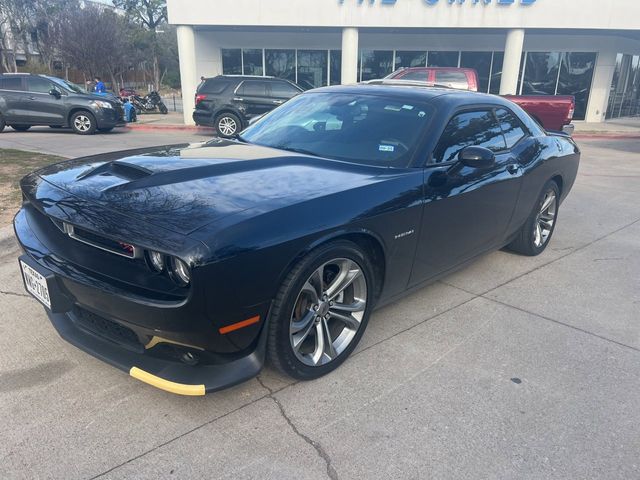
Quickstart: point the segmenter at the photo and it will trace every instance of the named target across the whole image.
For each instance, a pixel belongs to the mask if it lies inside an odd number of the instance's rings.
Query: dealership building
[[[177,25],[180,68],[184,100],[185,121],[190,124],[195,92],[202,76],[208,77],[220,74],[235,74],[275,76],[290,79],[305,88],[334,84],[347,84],[386,76],[397,68],[417,66],[470,67],[479,72],[479,90],[497,94],[574,95],[576,99],[576,119],[599,123],[610,118],[640,115],[640,0],[198,0],[168,0],[169,23]]]

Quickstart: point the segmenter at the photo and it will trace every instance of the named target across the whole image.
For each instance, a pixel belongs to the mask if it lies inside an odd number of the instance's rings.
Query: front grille
[[[74,321],[78,327],[93,334],[102,338],[118,344],[136,352],[140,352],[144,351],[144,347],[139,340],[137,335],[129,328],[79,307],[74,307]]]
[[[103,249],[118,255],[134,258],[136,255],[135,247],[133,245],[113,240],[83,229],[73,226],[69,231],[69,237],[88,244],[95,247]]]

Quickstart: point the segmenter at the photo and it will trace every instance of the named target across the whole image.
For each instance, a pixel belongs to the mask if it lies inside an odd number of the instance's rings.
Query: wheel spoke
[[[355,299],[354,303],[349,304],[339,303],[335,303],[331,306],[330,310],[337,310],[347,312],[360,312],[365,310],[366,304],[364,300],[359,299]]]
[[[312,318],[312,320],[306,326],[305,328],[292,336],[292,345],[295,351],[299,351],[300,347],[309,335],[312,330],[316,325]]]
[[[540,218],[539,223],[542,228],[547,230],[551,230],[553,226],[553,221],[551,220],[546,220],[542,218]]]
[[[535,244],[536,246],[540,246],[542,242],[542,233],[541,228],[539,223],[536,224],[535,237]]]
[[[356,264],[349,260],[344,260],[340,265],[340,271],[337,276],[331,284],[326,290],[327,296],[330,300],[334,298],[347,288],[358,276],[362,274],[360,270]]]
[[[360,322],[350,313],[346,313],[338,312],[330,310],[331,317],[341,322],[348,328],[352,330],[357,330],[360,324]]]
[[[324,344],[323,355],[326,362],[330,361],[337,356],[333,343],[326,319],[323,318],[320,323],[322,326],[321,330],[322,330],[324,337]]]
[[[555,200],[555,196],[554,194],[550,194],[546,197],[541,209],[541,212],[543,212],[547,211],[554,201]]]
[[[318,364],[322,358],[325,348],[325,338],[323,333],[323,329],[322,322],[314,323],[315,327],[315,334],[316,344],[315,349],[311,356],[311,362],[314,366]]]
[[[298,333],[303,330],[306,330],[310,324],[314,321],[316,314],[313,310],[308,310],[304,315],[299,321],[293,321],[291,324],[291,333],[294,334]]]

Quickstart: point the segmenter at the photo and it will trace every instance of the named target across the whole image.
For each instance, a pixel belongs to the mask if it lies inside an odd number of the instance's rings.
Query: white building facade
[[[567,94],[576,96],[576,119],[602,123],[607,118],[640,114],[640,0],[195,0],[168,0],[169,22],[178,26],[178,42],[186,124],[191,122],[195,92],[201,76],[209,77],[221,74],[267,75],[287,78],[307,88],[380,78],[401,67],[420,66],[456,66],[473,68],[478,71],[481,91],[499,94]]]

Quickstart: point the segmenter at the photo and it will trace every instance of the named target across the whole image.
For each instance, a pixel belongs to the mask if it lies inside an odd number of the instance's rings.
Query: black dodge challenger
[[[144,382],[177,394],[200,395],[242,382],[258,374],[266,360],[296,379],[313,379],[331,372],[349,356],[363,335],[372,310],[461,267],[482,254],[505,247],[528,256],[543,253],[556,227],[559,206],[573,186],[580,160],[579,148],[568,136],[545,132],[521,108],[499,97],[453,90],[399,85],[360,85],[322,88],[298,96],[253,124],[234,139],[98,155],[61,163],[30,174],[22,180],[23,204],[14,221],[15,232],[24,252],[19,261],[27,291],[43,303],[52,323],[64,339]]]

